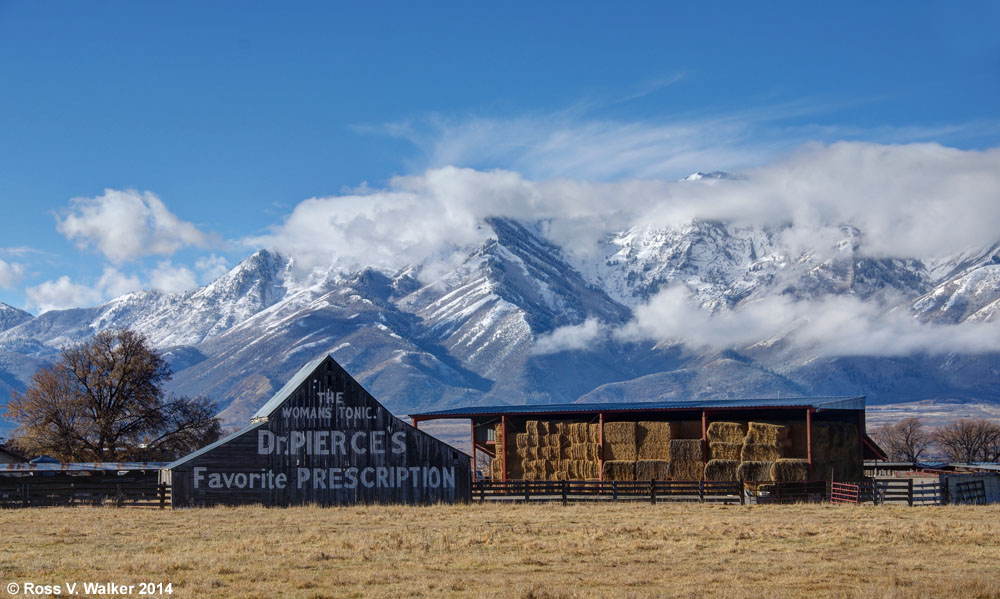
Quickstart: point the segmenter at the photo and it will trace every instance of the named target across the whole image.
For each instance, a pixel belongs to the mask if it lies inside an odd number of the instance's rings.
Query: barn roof
[[[220,446],[236,438],[241,435],[261,426],[266,423],[266,420],[259,420],[254,422],[233,434],[220,439],[172,462],[162,467],[163,470],[171,470],[180,465],[211,451]]]
[[[706,410],[775,409],[856,410],[865,410],[865,396],[845,396],[840,397],[784,398],[695,400],[615,403],[583,403],[483,406],[472,406],[454,409],[410,414],[411,418],[419,420],[468,418],[483,416],[520,415],[595,414],[601,412],[636,412],[692,410]]]
[[[328,355],[324,355],[308,363],[298,370],[294,376],[265,403],[254,415],[251,419],[251,421],[268,418],[279,406],[285,402],[288,398],[325,360],[333,358]]]

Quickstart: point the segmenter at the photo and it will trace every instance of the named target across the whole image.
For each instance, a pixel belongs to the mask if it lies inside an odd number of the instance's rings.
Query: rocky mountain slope
[[[399,272],[297,272],[292,259],[261,249],[208,286],[175,295],[152,291],[133,292],[100,306],[32,315],[0,304],[0,403],[28,383],[33,372],[67,345],[84,340],[98,329],[127,326],[143,333],[169,357],[175,372],[170,391],[217,398],[227,423],[242,424],[303,362],[329,352],[396,413],[475,403],[536,403],[576,401],[629,401],[699,397],[738,397],[865,393],[874,403],[941,398],[1000,402],[1000,355],[991,352],[866,355],[864,346],[848,356],[809,352],[782,336],[724,348],[693,347],[675,339],[632,340],[613,334],[596,335],[562,350],[539,351],[539,340],[559,331],[596,323],[609,332],[625,327],[643,305],[662,290],[681,284],[703,311],[724,315],[758,300],[779,297],[796,303],[828,298],[881,299],[884,312],[903,311],[919,322],[949,324],[994,322],[1000,309],[1000,245],[925,264],[911,258],[875,258],[864,255],[864,233],[846,225],[836,247],[796,253],[790,250],[781,227],[754,227],[700,220],[670,229],[636,228],[610,235],[597,262],[574,264],[532,224],[489,218],[490,238],[480,246],[468,248],[465,261],[429,281],[417,265]]]

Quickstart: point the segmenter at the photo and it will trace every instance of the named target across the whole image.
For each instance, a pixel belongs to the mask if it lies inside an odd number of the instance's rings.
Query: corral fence
[[[789,503],[809,501],[822,501],[826,496],[826,483],[822,481],[805,483],[769,482],[746,485],[738,481],[674,481],[660,480],[638,481],[543,481],[514,480],[510,481],[477,481],[473,483],[473,500],[480,502],[527,502],[540,501],[569,503],[574,502],[629,501],[641,501],[653,504],[660,502],[695,502],[728,504],[765,503]]]
[[[900,504],[913,506],[943,505],[948,502],[940,480],[925,480],[909,478],[876,478],[857,481],[835,481],[830,484],[830,502],[837,504],[857,504],[868,503],[876,505],[885,504]]]
[[[155,472],[151,474],[121,476],[114,473],[85,476],[58,474],[39,476],[0,477],[0,508],[18,508],[86,505],[99,506],[153,508],[163,509],[170,504],[170,485],[159,483]]]

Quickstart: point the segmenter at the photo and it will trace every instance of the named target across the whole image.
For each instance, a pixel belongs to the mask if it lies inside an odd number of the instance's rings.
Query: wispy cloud
[[[433,114],[367,129],[407,140],[415,146],[421,156],[410,165],[417,171],[446,166],[513,170],[535,180],[562,178],[596,181],[609,181],[633,178],[676,178],[701,170],[738,170],[765,164],[807,142],[863,141],[887,144],[958,141],[982,137],[984,131],[1000,132],[1000,121],[957,122],[926,126],[888,126],[866,127],[824,124],[824,114],[849,108],[858,102],[795,101],[725,112],[692,112],[665,117],[627,120],[599,116],[618,102],[629,102],[683,80],[682,74],[638,88],[635,92],[610,101],[576,104],[561,110],[520,114],[504,117],[469,115],[460,116]]]
[[[24,274],[24,265],[20,263],[10,263],[0,259],[0,288],[8,289],[13,287],[20,282]]]

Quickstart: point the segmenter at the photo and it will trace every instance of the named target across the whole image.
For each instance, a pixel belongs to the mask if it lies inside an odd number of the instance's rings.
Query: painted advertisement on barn
[[[304,368],[259,412],[249,428],[165,467],[163,479],[171,484],[173,506],[258,503],[267,505],[385,503],[417,504],[468,500],[471,492],[471,473],[469,456],[396,418],[359,385],[329,356]]]

